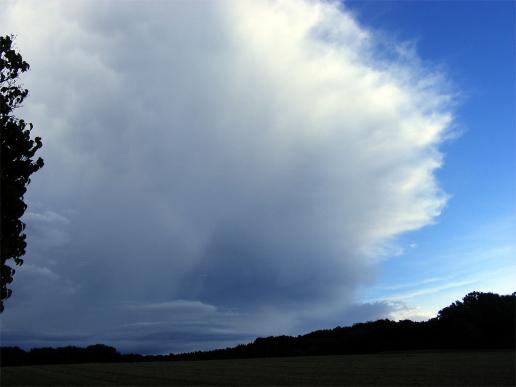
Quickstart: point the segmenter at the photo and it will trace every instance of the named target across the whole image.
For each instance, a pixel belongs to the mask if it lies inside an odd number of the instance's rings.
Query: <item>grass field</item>
[[[1,386],[22,385],[166,385],[172,386],[191,385],[365,385],[459,386],[468,385],[478,386],[515,385],[515,353],[508,351],[494,352],[440,352],[386,353],[382,354],[306,357],[228,360],[102,364],[52,365],[44,366],[6,367],[1,369]]]

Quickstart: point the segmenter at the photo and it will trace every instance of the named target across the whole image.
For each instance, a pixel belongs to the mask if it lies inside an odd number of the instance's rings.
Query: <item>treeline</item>
[[[175,355],[174,359],[187,360],[287,356],[330,355],[370,353],[388,351],[447,349],[506,349],[515,348],[516,314],[516,292],[511,295],[501,295],[490,293],[473,292],[466,295],[462,302],[458,301],[438,312],[437,317],[424,322],[380,320],[355,324],[350,327],[338,327],[328,330],[320,330],[296,337],[286,336],[258,338],[252,343],[224,349]]]
[[[26,351],[18,347],[0,347],[0,366],[26,365],[47,364],[95,363],[127,362],[136,361],[141,361],[145,356],[129,354],[122,354],[112,347],[101,344],[96,344],[84,348],[72,346],[53,348],[50,347],[36,348]]]
[[[437,317],[424,322],[380,320],[355,324],[350,327],[339,327],[329,330],[320,330],[296,337],[284,336],[258,338],[252,343],[239,345],[235,347],[217,350],[155,356],[151,355],[121,354],[114,348],[99,344],[83,348],[73,347],[51,348],[39,348],[25,351],[17,347],[0,347],[0,365],[59,364],[93,362],[122,362],[219,359],[288,356],[329,355],[369,353],[388,351],[446,349],[515,349],[516,311],[516,292],[511,295],[501,295],[490,293],[471,292],[462,299],[439,311]]]

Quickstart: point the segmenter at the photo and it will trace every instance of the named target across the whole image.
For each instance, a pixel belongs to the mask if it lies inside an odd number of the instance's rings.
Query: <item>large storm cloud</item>
[[[294,333],[342,322],[388,312],[386,305],[353,306],[356,287],[373,282],[375,264],[396,251],[396,237],[431,223],[447,201],[433,175],[443,162],[438,147],[451,123],[450,102],[442,76],[425,68],[404,44],[396,44],[360,26],[342,4],[315,1],[149,2],[3,2],[0,14],[1,33],[16,33],[16,43],[32,70],[22,80],[31,93],[20,113],[35,124],[35,131],[43,137],[45,168],[34,177],[27,196],[30,206],[24,220],[28,223],[29,246],[25,264],[16,274],[13,294],[2,317],[3,341],[29,346],[44,344],[106,342],[127,350],[162,352],[213,347],[241,341],[262,334]]]

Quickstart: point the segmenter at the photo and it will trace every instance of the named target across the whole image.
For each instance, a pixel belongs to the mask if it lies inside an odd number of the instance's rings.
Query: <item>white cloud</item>
[[[436,312],[434,311],[426,310],[420,307],[416,306],[410,306],[402,302],[396,301],[394,302],[389,302],[388,305],[388,317],[393,320],[397,321],[404,320],[421,321],[425,321],[436,317]]]
[[[63,304],[105,306],[108,313],[90,326],[114,323],[120,319],[109,306],[125,303],[159,304],[181,299],[198,300],[223,312],[236,309],[265,330],[302,326],[311,309],[325,316],[338,315],[351,304],[356,287],[373,279],[374,262],[395,250],[396,236],[432,223],[447,201],[433,174],[443,163],[438,147],[452,121],[449,96],[443,92],[443,78],[423,68],[416,59],[392,57],[404,47],[387,42],[391,58],[378,54],[382,39],[357,24],[351,15],[335,3],[306,1],[241,1],[204,3],[188,2],[135,3],[81,2],[10,2],[0,13],[2,32],[17,33],[17,44],[32,70],[23,80],[31,92],[23,112],[44,139],[45,168],[34,177],[28,196],[56,213],[77,212],[66,227],[71,243],[45,253],[79,289]],[[14,308],[7,326],[16,320],[16,293],[6,308]],[[29,226],[38,219],[28,216]]]

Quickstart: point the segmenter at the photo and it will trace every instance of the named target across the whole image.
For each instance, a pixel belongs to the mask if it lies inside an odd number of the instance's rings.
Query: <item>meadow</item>
[[[515,351],[472,351],[468,352],[411,352],[356,355],[296,357],[222,360],[149,362],[137,363],[81,364],[8,367],[1,368],[1,386],[30,385],[126,385],[151,386],[164,385],[173,386],[196,385],[345,385],[385,385],[398,386],[402,385],[421,386],[482,386],[515,385]]]

